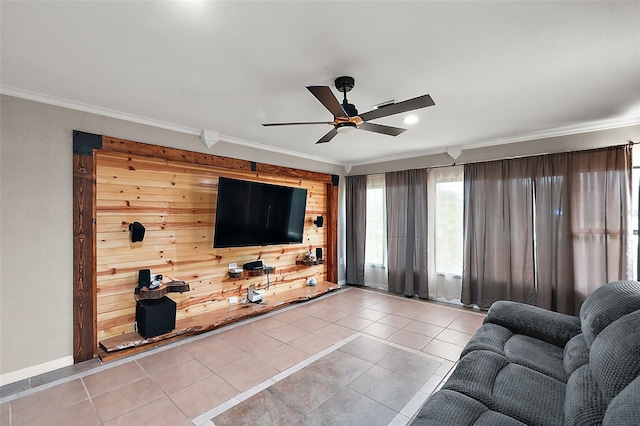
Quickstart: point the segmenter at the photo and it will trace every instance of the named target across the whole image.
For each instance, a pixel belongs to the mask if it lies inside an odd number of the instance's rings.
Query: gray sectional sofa
[[[582,305],[579,317],[568,316],[525,304],[501,301],[493,304],[482,326],[466,346],[454,371],[440,390],[429,398],[412,421],[413,425],[625,425],[640,425],[640,282],[619,281],[602,286],[592,293]]]

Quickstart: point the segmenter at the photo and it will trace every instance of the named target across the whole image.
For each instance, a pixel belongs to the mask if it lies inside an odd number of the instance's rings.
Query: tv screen
[[[218,187],[215,228],[213,248],[274,245],[279,244],[302,243],[306,207],[307,189],[274,185],[220,177]]]

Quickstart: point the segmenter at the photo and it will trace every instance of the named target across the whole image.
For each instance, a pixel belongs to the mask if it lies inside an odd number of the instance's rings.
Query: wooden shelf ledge
[[[315,286],[308,286],[283,292],[275,295],[269,295],[264,299],[264,303],[249,303],[232,305],[225,309],[218,309],[214,311],[181,319],[176,321],[176,327],[172,332],[151,338],[145,338],[136,332],[130,332],[103,340],[99,344],[99,355],[102,361],[106,362],[146,350],[161,344],[166,344],[185,337],[206,332],[241,320],[266,313],[292,304],[306,301],[342,288],[338,285],[327,281],[321,281]]]

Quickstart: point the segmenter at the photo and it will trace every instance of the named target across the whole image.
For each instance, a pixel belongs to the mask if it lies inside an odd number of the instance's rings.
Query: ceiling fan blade
[[[306,86],[309,91],[332,113],[334,117],[348,117],[348,116],[335,96],[331,90],[328,86]]]
[[[367,121],[388,116],[413,110],[435,105],[435,104],[430,95],[426,94],[415,98],[404,101],[379,108],[359,115],[364,121]]]
[[[334,124],[331,122],[326,122],[322,121],[324,122],[295,122],[275,123],[262,123],[262,126],[268,127],[271,126],[277,126],[298,125],[303,125],[324,124]]]
[[[388,135],[393,136],[397,136],[407,130],[407,129],[383,125],[372,123],[364,122],[358,127],[359,129],[374,132]]]
[[[315,144],[326,143],[328,142],[336,136],[338,132],[337,132],[336,128],[334,128],[331,130],[326,134],[319,140]]]

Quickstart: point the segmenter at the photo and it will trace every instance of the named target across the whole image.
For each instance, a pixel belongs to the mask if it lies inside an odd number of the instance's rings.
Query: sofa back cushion
[[[640,309],[617,320],[604,329],[594,341],[590,349],[589,360],[589,367],[594,378],[607,403],[611,402],[616,396],[640,375]]]
[[[598,288],[585,300],[580,310],[580,316],[582,332],[588,346],[590,347],[600,332],[610,324],[619,318],[632,312],[640,309],[640,282],[632,281],[616,281]]]
[[[638,395],[640,395],[640,377],[638,377],[617,395],[610,403],[606,411],[603,423],[604,426],[617,426],[640,425],[640,405],[638,402]]]

